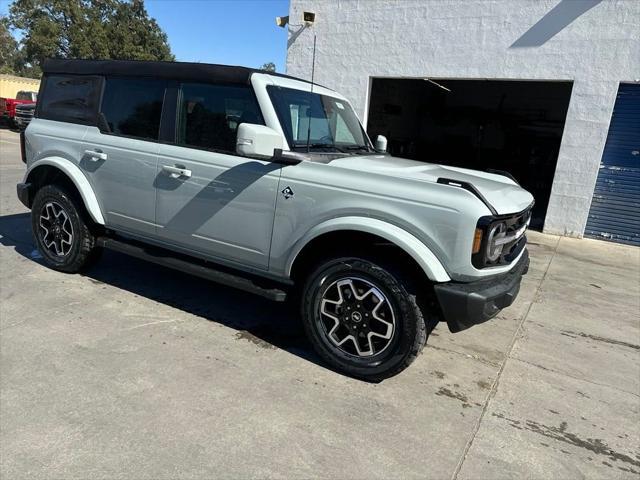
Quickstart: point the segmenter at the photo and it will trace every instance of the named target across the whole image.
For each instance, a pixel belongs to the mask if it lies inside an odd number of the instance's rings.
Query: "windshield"
[[[292,150],[306,149],[309,142],[310,150],[328,149],[336,151],[343,151],[358,150],[369,151],[369,142],[352,108],[347,102],[333,97],[292,89],[273,86],[267,88],[288,142]]]
[[[36,94],[32,92],[29,92],[19,91],[16,98],[18,100],[25,100],[32,101],[32,99],[35,101]]]

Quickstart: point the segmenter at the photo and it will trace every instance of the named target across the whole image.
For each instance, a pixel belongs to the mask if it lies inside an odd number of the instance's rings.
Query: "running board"
[[[285,302],[287,294],[282,289],[260,285],[253,280],[249,278],[217,269],[196,259],[189,261],[187,256],[179,255],[167,250],[134,242],[128,242],[108,237],[100,237],[95,240],[98,246],[183,272],[217,283],[258,295],[277,302]],[[264,280],[265,285],[270,281]]]

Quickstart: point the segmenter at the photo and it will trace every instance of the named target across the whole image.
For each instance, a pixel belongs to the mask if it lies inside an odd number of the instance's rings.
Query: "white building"
[[[391,153],[425,161],[510,171],[536,198],[536,226],[549,233],[610,238],[640,245],[640,0],[291,0],[287,68],[288,75],[311,78],[313,35],[317,36],[315,81],[348,96],[370,135],[387,135]],[[301,27],[303,10],[317,14],[313,28]]]

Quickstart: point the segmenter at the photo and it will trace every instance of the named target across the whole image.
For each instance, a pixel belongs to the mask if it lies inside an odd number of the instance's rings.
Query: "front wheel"
[[[95,245],[95,238],[89,227],[89,222],[79,200],[64,188],[57,185],[46,185],[38,190],[33,201],[31,216],[32,220],[32,228],[38,249],[47,265],[53,269],[69,273],[76,273],[93,262],[97,257],[100,251]]]
[[[425,321],[408,277],[363,258],[348,257],[332,259],[324,262],[309,276],[302,293],[302,315],[306,332],[317,353],[333,367],[352,376],[372,381],[378,381],[397,374],[413,362],[422,349],[432,325]]]

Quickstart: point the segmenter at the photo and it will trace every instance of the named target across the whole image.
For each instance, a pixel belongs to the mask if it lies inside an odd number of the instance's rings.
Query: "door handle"
[[[164,165],[162,168],[163,171],[168,173],[170,177],[176,179],[182,177],[186,178],[190,178],[192,175],[192,171],[182,167]]]
[[[95,150],[85,150],[84,153],[90,160],[95,162],[96,161],[100,160],[104,161],[107,160],[107,154],[103,152]]]

